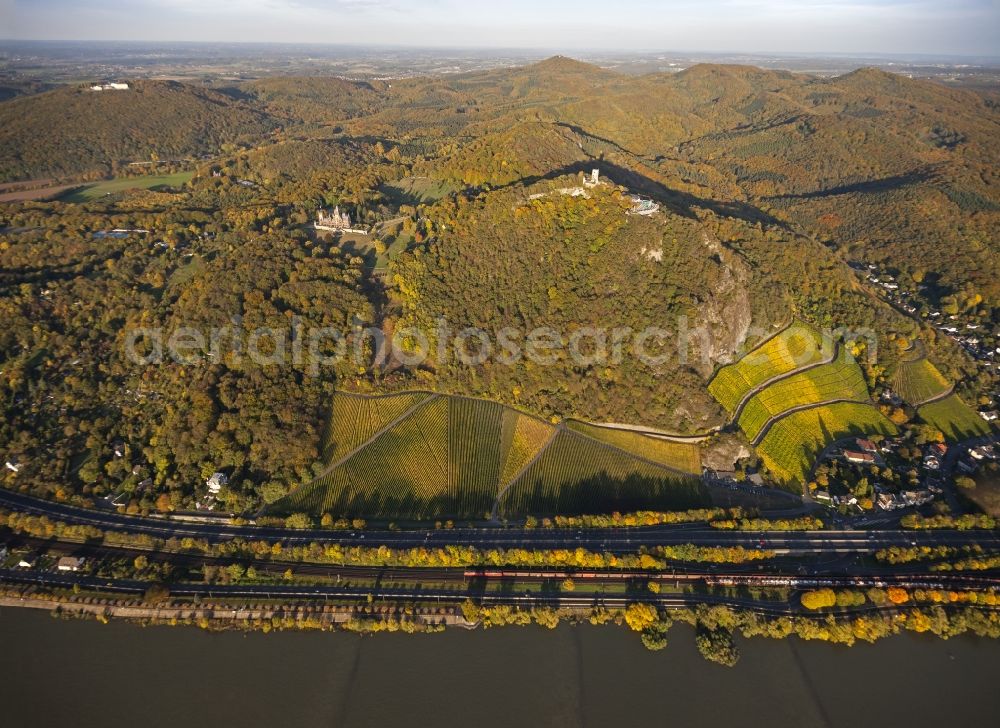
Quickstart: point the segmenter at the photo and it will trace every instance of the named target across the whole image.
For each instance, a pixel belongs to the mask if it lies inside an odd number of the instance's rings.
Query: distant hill
[[[338,78],[316,77],[274,77],[247,82],[237,88],[244,98],[257,102],[275,116],[312,123],[326,124],[360,115],[373,113],[381,106],[385,84],[372,84],[365,82],[355,82]]]
[[[49,92],[17,98],[0,105],[0,181],[109,171],[113,162],[149,159],[154,154],[163,159],[218,152],[223,143],[259,141],[279,124],[264,112],[217,92],[174,82],[138,81],[127,91],[92,91],[86,86],[60,88]]]

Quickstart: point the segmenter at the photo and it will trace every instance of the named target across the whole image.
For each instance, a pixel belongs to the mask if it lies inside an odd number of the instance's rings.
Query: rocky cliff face
[[[715,262],[717,270],[711,291],[701,302],[697,320],[691,329],[693,346],[698,352],[697,360],[691,362],[703,377],[709,378],[717,365],[729,363],[736,359],[753,323],[753,314],[748,283],[752,274],[745,261],[737,254],[729,250],[706,232],[702,238],[705,248]]]

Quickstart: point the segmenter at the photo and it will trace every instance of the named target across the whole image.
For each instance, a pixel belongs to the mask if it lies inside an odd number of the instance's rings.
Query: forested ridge
[[[699,65],[677,74],[625,76],[561,57],[525,67],[451,76],[369,83],[327,78],[283,78],[199,86],[145,80],[126,91],[93,92],[78,85],[0,101],[0,181],[53,178],[63,183],[134,174],[129,161],[193,173],[192,181],[173,189],[118,191],[85,203],[23,202],[0,204],[0,403],[0,456],[23,465],[4,484],[65,498],[125,493],[133,510],[190,508],[205,496],[204,479],[220,469],[231,477],[219,498],[234,512],[273,502],[316,474],[333,391],[399,391],[418,388],[485,397],[552,418],[635,423],[689,434],[726,425],[727,415],[705,389],[714,371],[795,318],[831,330],[876,331],[874,341],[848,339],[874,395],[888,387],[897,362],[916,338],[967,403],[990,398],[995,377],[930,324],[933,310],[959,317],[982,337],[994,337],[1000,318],[996,230],[1000,229],[1000,110],[985,96],[868,69],[829,79],[737,66]],[[654,367],[627,357],[615,364],[465,364],[432,356],[421,365],[346,361],[313,377],[303,366],[259,365],[231,358],[195,365],[130,363],[123,354],[125,331],[136,328],[287,328],[293,320],[356,334],[364,327],[433,329],[441,317],[455,330],[550,327],[569,335],[583,326],[703,328],[712,340]],[[847,263],[876,266],[912,298],[912,313],[889,301]],[[368,236],[313,231],[315,211],[338,205]],[[650,218],[628,213],[638,193],[661,205]],[[595,167],[607,184],[566,195]],[[120,237],[101,237],[115,228],[147,230]]]

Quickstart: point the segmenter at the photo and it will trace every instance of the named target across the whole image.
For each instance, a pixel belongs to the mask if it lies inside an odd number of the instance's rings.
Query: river
[[[704,661],[695,650],[692,631],[682,624],[672,628],[667,650],[647,653],[636,636],[616,627],[517,627],[471,632],[454,629],[437,635],[314,633],[206,633],[195,628],[141,627],[119,622],[67,621],[29,610],[0,610],[0,713],[4,726],[191,728],[199,726],[253,728],[434,726],[511,727],[749,726],[754,727],[992,725],[1000,712],[1000,642],[963,638],[947,641],[905,634],[874,645],[846,648],[797,640],[741,640],[742,661],[730,670]]]

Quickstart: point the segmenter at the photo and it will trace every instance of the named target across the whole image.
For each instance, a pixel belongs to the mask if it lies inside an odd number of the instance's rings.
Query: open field
[[[926,358],[922,357],[914,360],[903,360],[897,366],[892,378],[892,386],[896,393],[910,405],[917,406],[948,391],[950,385],[937,368]]]
[[[573,420],[566,423],[568,427],[575,431],[619,448],[627,452],[663,465],[696,475],[701,474],[701,453],[698,444],[679,442],[650,436],[628,430],[604,427]]]
[[[730,412],[734,412],[745,396],[756,387],[773,378],[825,360],[833,354],[833,342],[825,340],[823,336],[811,326],[797,322],[753,350],[736,362],[721,368],[708,385],[708,391]]]
[[[107,195],[132,189],[154,189],[160,187],[179,187],[191,180],[194,172],[179,172],[174,174],[154,175],[114,179],[85,185],[74,189],[60,198],[62,202],[82,203],[98,199]]]
[[[951,395],[942,399],[923,406],[918,409],[918,416],[926,423],[937,429],[950,441],[957,441],[988,434],[991,430],[990,425],[981,418],[972,408],[967,405],[956,395]]]
[[[390,201],[400,205],[405,204],[414,205],[434,202],[443,198],[454,191],[453,187],[445,181],[431,179],[427,177],[409,177],[383,184],[381,190]]]
[[[488,400],[416,392],[372,397],[337,393],[334,398],[323,454],[328,471],[275,504],[272,511],[388,518],[484,517],[490,513],[499,497],[502,514],[603,512],[616,509],[689,507],[708,501],[694,474],[700,473],[699,451],[696,445],[671,442],[574,422],[574,426],[606,437],[598,440]],[[642,461],[621,445],[658,463]]]
[[[770,419],[799,406],[827,401],[842,400],[869,401],[869,392],[862,371],[845,347],[840,347],[837,359],[832,363],[814,368],[778,381],[759,392],[751,398],[741,412],[738,423],[749,440],[754,441]]]
[[[7,192],[0,192],[0,203],[35,201],[42,201],[54,198],[68,190],[74,189],[78,185],[61,185],[59,186],[53,186]]]
[[[778,481],[790,487],[803,483],[807,478],[817,455],[826,447],[837,440],[850,436],[875,434],[894,435],[899,429],[872,405],[853,403],[838,403],[795,412],[775,422],[757,447],[757,451],[765,465]]]

